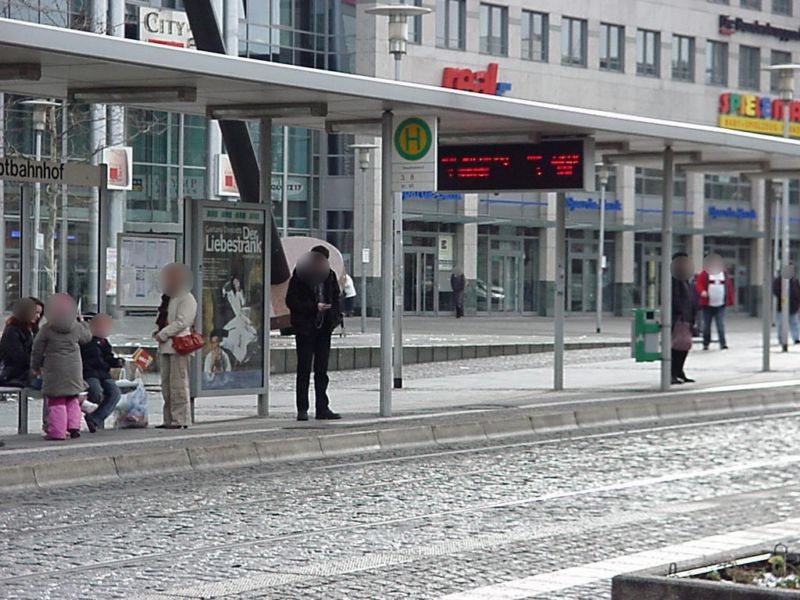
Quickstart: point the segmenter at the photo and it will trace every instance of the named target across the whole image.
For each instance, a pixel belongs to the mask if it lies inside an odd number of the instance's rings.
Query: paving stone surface
[[[433,452],[386,454],[203,474],[160,477],[138,481],[0,497],[0,597],[12,599],[193,598],[294,599],[433,598],[797,516],[800,497],[796,474],[800,458],[800,416],[663,429],[560,441],[463,446]],[[608,580],[546,594],[548,599],[611,598]]]

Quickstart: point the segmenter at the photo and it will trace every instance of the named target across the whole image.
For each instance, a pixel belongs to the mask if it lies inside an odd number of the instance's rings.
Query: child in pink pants
[[[80,437],[81,414],[79,395],[87,388],[83,378],[80,345],[88,343],[91,339],[91,333],[86,325],[78,315],[74,300],[67,294],[60,293],[52,296],[45,307],[46,324],[41,327],[34,340],[31,358],[31,368],[36,374],[41,373],[43,381],[42,391],[47,404],[46,440],[65,440],[68,434],[72,437]]]

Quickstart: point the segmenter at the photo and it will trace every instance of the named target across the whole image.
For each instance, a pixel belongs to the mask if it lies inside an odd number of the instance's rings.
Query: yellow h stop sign
[[[426,122],[419,118],[409,118],[404,121],[396,128],[394,142],[397,153],[405,160],[414,161],[420,160],[426,156],[431,148],[433,141],[433,136],[430,128]]]

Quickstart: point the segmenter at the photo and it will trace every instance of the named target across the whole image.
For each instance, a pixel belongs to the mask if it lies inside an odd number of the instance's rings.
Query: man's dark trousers
[[[298,413],[307,413],[309,408],[309,393],[310,377],[313,365],[315,392],[315,403],[316,415],[326,414],[329,410],[329,400],[327,394],[329,379],[327,374],[331,342],[331,332],[326,329],[314,329],[309,334],[296,334],[297,371],[296,392],[296,403]]]

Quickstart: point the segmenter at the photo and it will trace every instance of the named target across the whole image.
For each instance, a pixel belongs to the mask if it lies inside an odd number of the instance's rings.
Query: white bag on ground
[[[148,425],[148,399],[143,380],[140,378],[135,379],[136,388],[122,396],[116,408],[115,427],[119,429],[130,428],[146,428]]]

